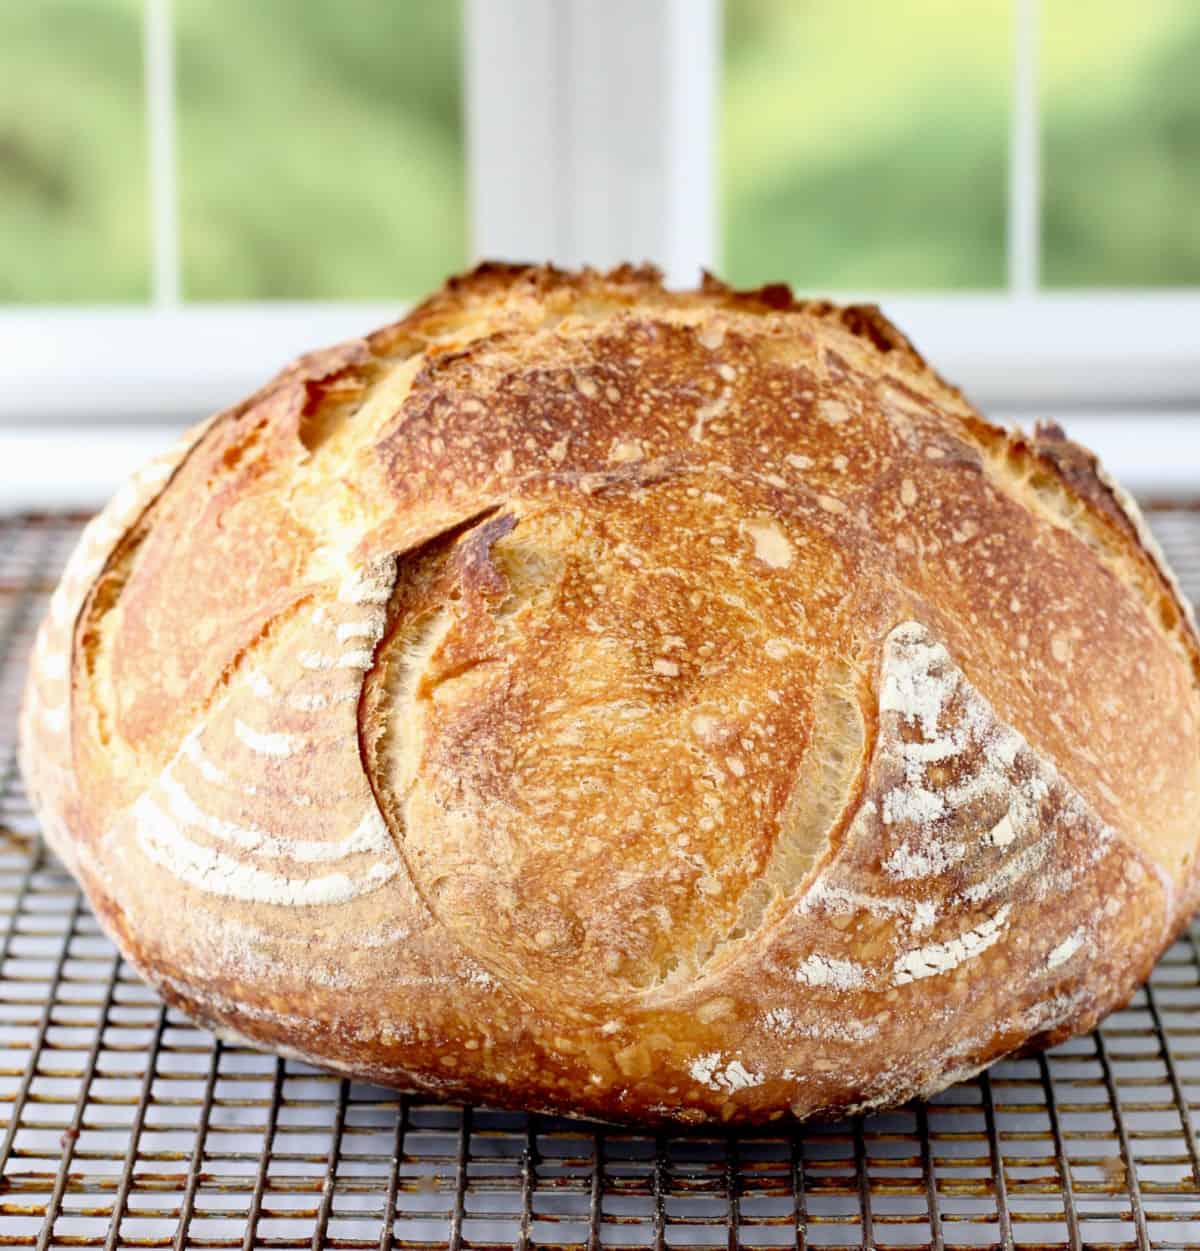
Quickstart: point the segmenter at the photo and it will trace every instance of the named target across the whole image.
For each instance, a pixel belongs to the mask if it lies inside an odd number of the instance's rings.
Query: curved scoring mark
[[[87,704],[93,710],[97,738],[102,746],[113,746],[116,699],[104,662],[110,647],[114,613],[122,592],[132,576],[138,554],[149,533],[152,507],[148,507],[134,526],[125,533],[116,544],[85,598],[79,617],[78,641],[83,683],[88,692]]]
[[[92,695],[87,704],[95,711],[97,733],[102,744],[107,742],[112,728],[107,686],[100,678],[102,660],[109,643],[111,617],[122,591],[134,572],[141,547],[148,536],[162,496],[184,468],[228,420],[235,419],[241,410],[232,408],[188,429],[171,449],[143,465],[124,482],[105,509],[86,526],[53,595],[48,623],[64,630],[76,630],[83,675]],[[74,649],[75,640],[69,640],[63,650],[64,656]]]
[[[422,887],[406,855],[404,806],[419,761],[423,699],[431,692],[421,689],[428,676],[429,661],[454,624],[454,614],[443,600],[443,589],[436,586],[451,551],[457,542],[497,517],[501,507],[497,503],[437,533],[394,558],[394,576],[385,596],[369,588],[361,588],[360,599],[380,607],[385,621],[367,665],[357,716],[357,737],[367,779],[386,824],[419,892]],[[501,533],[516,524],[510,517],[500,522]],[[345,632],[345,638],[354,639],[354,632]]]
[[[772,903],[792,895],[821,858],[841,817],[847,812],[867,757],[865,723],[851,667],[840,663],[829,666],[822,675],[810,737],[782,813],[774,848],[756,883],[745,894],[735,926],[707,960],[711,960],[726,944],[752,936],[760,928]]]
[[[429,661],[453,626],[453,616],[447,609],[441,608],[420,615],[397,631],[389,641],[389,656],[371,690],[371,705],[378,708],[383,719],[379,732],[373,739],[369,758],[374,766],[372,774],[382,808],[387,812],[394,830],[403,838],[404,827],[403,804],[416,774],[420,754],[423,686],[426,680]]]
[[[213,422],[207,421],[184,432],[172,448],[132,473],[106,507],[85,527],[64,568],[38,632],[33,661],[25,687],[19,735],[19,763],[44,834],[60,859],[74,871],[78,868],[78,825],[67,817],[78,798],[79,782],[75,769],[72,712],[74,695],[71,684],[76,632],[95,584],[127,533],[152,509],[167,484]]]

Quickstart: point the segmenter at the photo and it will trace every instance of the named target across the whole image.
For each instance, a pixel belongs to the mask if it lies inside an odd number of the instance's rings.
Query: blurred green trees
[[[467,260],[461,89],[461,3],[447,0],[175,0],[178,190],[186,299],[401,298],[419,294]],[[807,289],[1000,288],[1005,276],[1005,201],[1011,42],[1009,0],[726,0],[719,189],[726,273],[741,283],[786,278]],[[1200,285],[1200,4],[1193,0],[1042,0],[1043,280],[1058,286]],[[0,303],[142,301],[148,298],[150,253],[140,0],[0,0]]]
[[[0,0],[0,303],[145,300],[149,294],[149,220],[144,126],[140,5],[131,0]]]
[[[859,0],[727,0],[721,124],[721,195],[727,272],[743,283],[786,277],[805,288],[913,289],[998,287],[1005,281],[1005,215],[1012,38],[1009,0]],[[1039,78],[1043,115],[1043,282],[1052,285],[1200,284],[1200,5],[1193,0],[1042,0]]]
[[[189,298],[379,298],[419,295],[465,263],[465,189],[461,111],[461,7],[458,3],[373,0],[175,0],[179,134],[181,239],[184,291]]]
[[[1200,5],[1194,0],[1144,0],[1139,5],[1116,0],[1045,0],[1043,51],[1044,150],[1043,280],[1059,286],[1200,285]]]
[[[178,182],[184,297],[189,299],[380,298],[418,295],[464,263],[466,253],[461,88],[461,5],[390,0],[174,0]],[[0,0],[0,302],[145,300],[149,293],[148,177],[145,140],[141,0]]]
[[[807,0],[729,0],[726,6],[726,52],[722,98],[721,205],[725,231],[725,269],[739,283],[786,278],[805,288],[981,287],[1003,283],[1009,52],[1007,0],[977,0],[965,7],[948,0],[865,0],[857,5]]]

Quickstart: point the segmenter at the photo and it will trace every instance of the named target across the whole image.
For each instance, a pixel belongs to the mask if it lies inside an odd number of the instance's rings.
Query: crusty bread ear
[[[1088,454],[1051,429],[1013,436],[985,422],[876,309],[796,301],[785,286],[667,293],[654,270],[623,267],[607,275],[492,263],[452,281],[397,325],[302,360],[135,479],[86,532],[39,635],[22,717],[22,765],[44,827],[126,955],[173,1003],[219,1030],[347,1073],[446,1096],[634,1121],[753,1120],[838,1113],[924,1095],[1008,1052],[1068,1036],[1124,1000],[1195,906],[1200,776],[1200,651],[1191,614],[1133,506]]]

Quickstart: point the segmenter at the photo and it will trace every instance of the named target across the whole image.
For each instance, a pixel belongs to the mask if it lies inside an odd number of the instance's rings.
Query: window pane
[[[461,5],[456,3],[398,3],[392,0],[176,0],[176,28],[183,289],[188,299],[365,298],[419,295],[462,263],[466,252],[461,91]]]
[[[806,289],[898,289],[995,287],[1005,282],[1005,215],[1011,34],[1008,0],[903,0],[727,0],[722,113],[721,193],[725,234],[725,272],[743,284],[786,278]]]
[[[100,302],[148,299],[150,255],[140,0],[14,0],[0,4],[0,302]]]
[[[1183,285],[1200,283],[1200,6],[1193,0],[1158,0],[1134,5],[1114,0],[1043,0],[1042,89],[1043,119],[1043,277],[1049,285]]]

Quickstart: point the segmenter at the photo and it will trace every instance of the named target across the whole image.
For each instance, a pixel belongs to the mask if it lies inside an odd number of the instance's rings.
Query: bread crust
[[[840,1114],[925,1096],[1005,1055],[1084,1031],[1128,997],[1196,906],[1200,781],[1200,644],[1187,606],[1127,497],[1056,428],[1012,435],[987,423],[876,309],[797,301],[781,285],[737,293],[708,275],[699,291],[670,294],[648,267],[598,272],[490,264],[455,279],[396,325],[303,359],[140,474],[86,530],[38,636],[22,711],[21,764],[44,829],[126,956],[170,1002],[221,1033],[382,1083],[457,1098],[643,1123],[765,1120]]]

